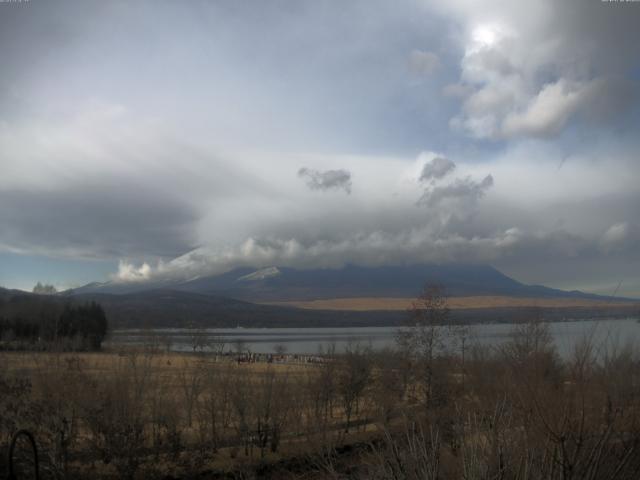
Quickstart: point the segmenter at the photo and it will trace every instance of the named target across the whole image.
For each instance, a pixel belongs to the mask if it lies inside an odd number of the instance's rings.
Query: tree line
[[[54,344],[64,349],[83,350],[99,350],[108,330],[108,320],[102,307],[94,301],[82,304],[64,303],[38,297],[26,296],[17,296],[4,300],[0,299],[0,348],[17,349],[29,349],[33,348],[44,349]]]

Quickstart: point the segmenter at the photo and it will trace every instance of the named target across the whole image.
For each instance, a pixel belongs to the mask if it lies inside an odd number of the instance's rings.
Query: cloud
[[[588,263],[598,258],[593,256],[597,243],[596,239],[583,237],[560,229],[546,232],[538,232],[511,227],[485,235],[476,234],[469,236],[458,233],[438,231],[425,226],[393,232],[387,231],[353,232],[340,239],[326,240],[320,239],[306,240],[299,238],[251,237],[235,246],[225,248],[213,247],[201,247],[167,263],[161,263],[149,269],[145,264],[139,267],[123,263],[114,279],[128,282],[132,281],[170,279],[179,280],[223,273],[237,267],[261,268],[275,266],[302,268],[338,268],[350,263],[371,266],[453,262],[498,264],[508,258],[527,259],[526,266],[542,262],[562,262],[572,258]]]
[[[454,84],[449,84],[442,88],[442,94],[447,97],[461,98],[465,98],[473,92],[473,88],[471,86],[459,83],[452,83]]]
[[[455,163],[452,161],[444,157],[435,157],[429,162],[425,163],[419,179],[422,182],[439,180],[441,179],[450,173],[455,169]]]
[[[610,226],[602,236],[601,241],[601,247],[606,254],[624,254],[630,251],[637,250],[640,246],[640,228],[627,222],[619,222]]]
[[[585,117],[589,119],[597,122],[601,125],[625,113],[637,103],[638,96],[640,89],[640,85],[637,80],[633,80],[619,75],[607,75],[594,80],[590,82],[584,92],[586,108],[584,110]]]
[[[433,52],[417,50],[413,50],[409,56],[409,67],[410,71],[416,74],[427,75],[431,75],[441,68],[440,58],[435,54]]]
[[[452,126],[466,131],[475,137],[502,140],[520,137],[552,138],[560,134],[572,118],[580,114],[584,117],[597,121],[603,121],[613,118],[627,110],[638,90],[638,86],[635,82],[615,77],[602,77],[589,81],[571,81],[564,78],[540,86],[535,93],[527,93],[524,86],[527,81],[517,76],[507,76],[498,80],[493,79],[466,96],[463,106],[463,114],[452,119]]]
[[[499,141],[525,137],[552,138],[560,135],[572,121],[588,118],[604,126],[627,110],[638,89],[637,83],[627,78],[629,69],[636,68],[639,56],[620,46],[615,41],[640,41],[640,35],[631,26],[632,9],[613,9],[604,4],[586,4],[569,1],[559,5],[555,2],[543,1],[526,11],[517,11],[499,1],[484,2],[482,8],[463,0],[453,2],[443,7],[459,19],[466,30],[459,83],[449,86],[446,93],[463,99],[459,113],[450,120],[451,127],[475,138]],[[609,52],[624,50],[619,56]],[[462,85],[473,91],[466,92]]]
[[[272,191],[272,187],[233,166],[233,161],[222,161],[216,149],[187,142],[161,125],[109,105],[89,104],[76,114],[62,119],[32,118],[3,124],[0,128],[0,149],[3,153],[3,170],[0,181],[0,249],[20,253],[72,258],[111,259],[120,257],[143,258],[173,258],[199,245],[197,230],[202,220],[218,199],[259,192]]]
[[[486,192],[489,188],[493,186],[494,181],[492,175],[487,175],[482,181],[478,182],[473,180],[469,177],[454,180],[451,184],[442,186],[437,186],[427,189],[418,202],[419,205],[425,205],[429,207],[434,207],[448,201],[454,201],[475,204]]]
[[[113,275],[112,279],[117,281],[130,283],[133,282],[143,282],[148,280],[151,278],[152,270],[150,264],[144,263],[138,267],[124,260],[120,260],[117,273]],[[161,264],[159,264],[159,268],[161,269]]]
[[[160,264],[150,272],[146,264],[139,267],[122,263],[115,278],[121,281],[137,281],[145,279],[173,278],[177,279],[192,278],[196,276],[222,273],[238,266],[249,266],[258,268],[276,265],[300,268],[337,268],[349,263],[365,265],[389,265],[455,261],[469,262],[490,261],[501,256],[507,249],[513,249],[516,236],[512,229],[489,237],[466,237],[455,234],[442,236],[434,235],[423,227],[399,232],[377,231],[350,235],[342,240],[323,240],[305,241],[295,238],[249,238],[237,246],[223,249],[207,247],[200,248],[168,263]]]
[[[613,276],[622,271],[617,258],[638,258],[638,249],[628,242],[619,243],[607,253],[603,246],[602,234],[612,226],[605,219],[616,216],[631,224],[638,221],[638,211],[632,206],[640,200],[640,194],[626,164],[619,158],[614,169],[598,150],[593,152],[593,161],[578,157],[558,172],[555,161],[541,162],[540,158],[552,155],[527,145],[508,154],[505,161],[479,165],[460,162],[456,167],[457,176],[450,179],[446,176],[435,184],[418,182],[425,158],[437,158],[436,154],[424,153],[411,164],[386,159],[371,163],[371,158],[326,158],[326,164],[341,164],[358,175],[359,186],[348,203],[338,196],[325,196],[322,203],[301,193],[297,186],[282,184],[286,199],[273,205],[273,211],[260,209],[272,199],[261,195],[237,208],[225,204],[233,215],[227,222],[217,215],[203,238],[203,246],[170,261],[148,262],[152,269],[136,274],[142,261],[122,270],[121,279],[185,279],[224,272],[239,266],[255,267],[286,266],[297,268],[334,268],[349,263],[376,265],[454,262],[478,262],[494,264],[524,281],[553,284],[545,279],[545,271],[558,270],[554,275],[565,280],[568,273],[557,266],[571,264],[571,268],[601,276],[608,269],[601,259],[609,257]],[[245,235],[218,242],[213,236],[220,227],[234,223],[246,224]],[[254,165],[271,165],[267,158],[251,156]],[[422,196],[423,208],[415,208],[415,199]],[[292,155],[291,164],[299,160],[299,155]],[[280,178],[282,172],[276,171],[273,178]],[[619,237],[609,233],[610,242]]]
[[[584,100],[585,87],[581,85],[569,85],[566,81],[561,79],[556,83],[545,85],[540,91],[530,102],[522,112],[510,112],[503,120],[502,129],[502,135],[506,136],[525,135],[545,137],[559,133],[566,124],[571,115],[579,108]]]
[[[487,175],[480,181],[475,181],[470,176],[452,179],[447,185],[440,182],[456,169],[456,164],[451,160],[442,156],[435,156],[429,161],[424,163],[418,181],[424,185],[424,190],[416,204],[420,206],[426,206],[433,210],[437,206],[436,216],[441,222],[450,226],[452,221],[458,221],[469,217],[475,213],[477,202],[483,197],[487,190],[493,186],[494,181],[492,175]],[[429,155],[424,153],[417,158],[419,162]]]
[[[640,261],[634,225],[639,225],[638,76],[640,34],[636,5],[544,0],[526,3],[498,1],[358,1],[335,7],[322,2],[304,2],[292,10],[275,1],[229,8],[222,2],[200,2],[197,8],[184,3],[141,1],[133,9],[116,2],[90,2],[80,10],[75,2],[36,2],[28,9],[7,9],[0,18],[2,76],[0,80],[0,252],[29,258],[36,256],[126,261],[116,275],[130,281],[172,275],[202,274],[241,265],[284,263],[293,266],[462,260],[494,262],[522,279],[544,283],[576,273],[574,279],[614,276]],[[457,159],[455,169],[435,157]],[[291,174],[305,164],[301,177]],[[416,159],[414,153],[435,150]]]
[[[559,134],[570,119],[577,111],[594,120],[602,120],[613,117],[622,112],[633,102],[633,98],[637,93],[637,86],[634,82],[616,77],[602,77],[587,83],[570,83],[563,79],[551,84],[546,84],[522,111],[509,113],[503,120],[502,129],[502,135],[506,137],[521,135],[540,137],[547,137]]]
[[[299,169],[298,174],[300,178],[306,179],[306,185],[312,190],[320,190],[325,191],[335,189],[339,189],[343,190],[350,195],[352,186],[351,173],[345,169],[320,171],[304,167]]]
[[[12,190],[0,190],[0,222],[5,227],[0,230],[0,242],[14,251],[47,255],[86,258],[112,258],[116,256],[138,256],[142,255],[172,257],[196,246],[194,230],[200,216],[198,209],[167,191],[165,197],[152,189],[133,184],[128,180],[120,178],[105,178],[102,182],[90,181],[83,185],[72,183],[63,188],[35,191],[26,189]]]

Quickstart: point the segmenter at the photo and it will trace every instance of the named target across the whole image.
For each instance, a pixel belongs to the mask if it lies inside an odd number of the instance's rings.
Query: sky
[[[137,282],[161,279],[187,279],[244,266],[263,267],[336,268],[346,264],[389,265],[456,262],[489,264],[521,281],[561,288],[640,297],[640,2],[558,1],[374,0],[174,1],[31,0],[0,4],[0,286],[30,290],[39,280],[63,289],[95,281]]]

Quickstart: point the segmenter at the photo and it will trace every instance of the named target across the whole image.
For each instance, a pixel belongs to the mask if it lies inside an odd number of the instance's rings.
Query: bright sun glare
[[[492,25],[480,25],[473,30],[472,36],[474,43],[484,46],[489,47],[493,45],[497,40],[498,36],[496,27]]]

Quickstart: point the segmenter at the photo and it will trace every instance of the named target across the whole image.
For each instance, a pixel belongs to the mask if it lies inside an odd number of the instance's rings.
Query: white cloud
[[[626,67],[616,66],[616,70],[609,69],[611,51],[620,51],[613,38],[631,33],[621,33],[620,26],[631,21],[622,13],[603,5],[597,6],[574,2],[563,2],[561,6],[557,2],[543,1],[520,11],[500,0],[484,2],[481,8],[466,1],[454,1],[442,8],[453,13],[466,28],[464,39],[465,52],[460,62],[461,71],[459,87],[449,87],[448,93],[465,99],[458,114],[452,118],[450,124],[454,129],[482,139],[503,140],[520,137],[536,137],[551,138],[560,134],[575,116],[585,116],[602,121],[601,112],[607,112],[607,120],[625,110],[638,87],[634,82],[620,79],[639,59],[632,60],[622,51],[619,63],[629,62]],[[587,30],[581,22],[589,23],[597,19],[598,29],[589,30],[592,36],[583,38]],[[461,89],[462,84],[473,91],[467,92]],[[633,15],[627,8],[627,16]]]
[[[5,251],[56,256],[135,259],[122,262],[113,277],[122,281],[141,281],[169,275],[184,278],[221,271],[241,265],[337,266],[347,261],[368,264],[451,260],[496,261],[506,258],[538,258],[546,252],[567,257],[602,248],[602,233],[610,227],[601,220],[620,214],[630,222],[637,222],[634,211],[620,211],[639,197],[634,149],[593,150],[588,157],[574,156],[559,172],[557,167],[562,151],[532,143],[518,144],[493,161],[480,163],[461,158],[455,163],[440,153],[424,151],[416,158],[219,150],[214,144],[195,144],[129,112],[111,116],[81,116],[86,120],[63,127],[42,122],[35,127],[7,125],[0,139],[6,147],[5,173],[0,181],[0,216],[4,227],[0,232],[0,247]],[[356,177],[358,186],[348,195],[318,195],[294,175],[301,163],[318,174],[317,183],[343,189]],[[13,131],[20,135],[22,151],[12,146]],[[622,242],[612,253],[628,251],[631,244]],[[324,173],[343,171],[349,174],[325,178]],[[604,244],[613,244],[614,228]],[[582,207],[581,202],[593,202],[597,207]],[[40,233],[45,226],[49,233],[44,241]],[[37,139],[48,138],[46,150]],[[29,168],[24,169],[23,155],[28,158]],[[559,217],[566,219],[560,228],[556,224]],[[422,196],[423,208],[415,207]]]
[[[280,239],[265,239],[249,238],[235,247],[221,249],[208,247],[203,247],[165,264],[160,264],[149,274],[145,264],[137,269],[129,264],[122,267],[116,279],[123,282],[138,281],[143,277],[149,279],[172,278],[183,279],[212,274],[218,274],[240,266],[249,266],[257,268],[273,266],[289,266],[299,268],[337,268],[349,263],[368,265],[388,265],[459,261],[476,262],[491,262],[513,249],[520,239],[513,228],[487,237],[480,236],[466,237],[457,234],[435,235],[426,228],[416,228],[398,232],[375,231],[368,233],[354,234],[339,241],[319,240],[304,242],[296,238]],[[139,273],[143,268],[145,273]]]
[[[580,107],[584,99],[585,85],[570,85],[562,79],[554,83],[543,86],[539,93],[532,99],[522,112],[510,112],[503,119],[501,130],[502,135],[508,137],[519,135],[539,136],[544,137],[559,133],[566,124],[571,115]]]
[[[602,236],[601,241],[602,250],[607,254],[624,254],[630,251],[637,251],[640,247],[640,228],[635,224],[631,224],[625,221],[616,223],[610,226]]]
[[[151,278],[152,270],[150,264],[144,263],[138,267],[133,264],[120,259],[117,273],[113,275],[112,279],[117,281],[126,282],[141,282],[149,280]]]

